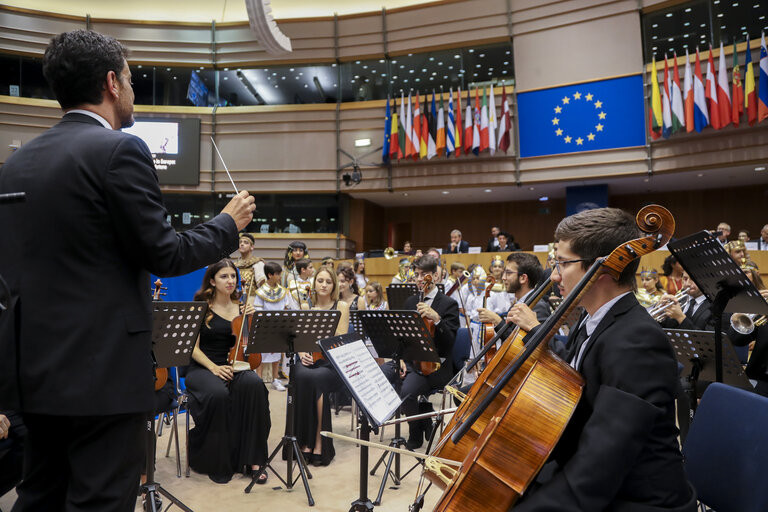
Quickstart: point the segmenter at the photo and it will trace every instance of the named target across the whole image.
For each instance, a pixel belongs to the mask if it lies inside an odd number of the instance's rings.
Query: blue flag
[[[519,123],[520,157],[529,157],[638,146],[644,146],[646,142],[645,131],[644,92],[641,74],[627,77],[605,80],[521,93],[517,95]]]
[[[383,140],[382,155],[382,163],[388,163],[390,158],[390,147],[391,129],[392,119],[390,105],[390,99],[388,95],[387,100],[385,119],[384,136]]]

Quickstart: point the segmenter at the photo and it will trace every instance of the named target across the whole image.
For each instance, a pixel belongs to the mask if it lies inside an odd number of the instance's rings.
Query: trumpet
[[[763,325],[767,323],[768,319],[765,315],[759,316],[757,314],[735,313],[731,315],[730,324],[733,329],[740,334],[745,335],[751,334],[755,328]]]
[[[647,309],[650,315],[657,321],[663,320],[666,315],[666,310],[674,304],[674,302],[667,300],[658,302],[653,306]],[[676,293],[674,297],[682,309],[683,307],[684,309],[688,302],[691,298],[689,294],[688,295],[689,288],[684,288]]]

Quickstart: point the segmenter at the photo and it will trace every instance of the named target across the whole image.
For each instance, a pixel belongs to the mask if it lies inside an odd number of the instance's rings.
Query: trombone
[[[666,315],[666,310],[674,304],[674,302],[666,299],[665,301],[656,303],[655,305],[647,309],[650,315],[657,321],[662,321]],[[683,310],[687,306],[688,302],[691,298],[688,292],[691,288],[686,287],[677,292],[674,297],[674,298]]]

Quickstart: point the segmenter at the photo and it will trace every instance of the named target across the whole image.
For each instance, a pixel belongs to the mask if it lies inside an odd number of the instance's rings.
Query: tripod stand
[[[153,328],[152,332],[153,348],[153,374],[158,367],[185,366],[189,364],[193,348],[207,311],[207,304],[203,302],[154,302],[153,307]],[[144,498],[144,512],[159,512],[162,508],[162,500],[160,495],[164,496],[174,505],[186,512],[194,512],[160,485],[155,479],[155,459],[156,449],[155,426],[155,416],[152,412],[146,423],[146,483],[139,488]]]

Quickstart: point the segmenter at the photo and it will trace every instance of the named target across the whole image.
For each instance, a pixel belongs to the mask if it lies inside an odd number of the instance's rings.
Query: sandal
[[[257,484],[262,485],[266,483],[268,479],[268,470],[264,468],[264,471],[260,474],[258,479],[256,481]],[[261,469],[252,469],[252,475],[256,474]]]

